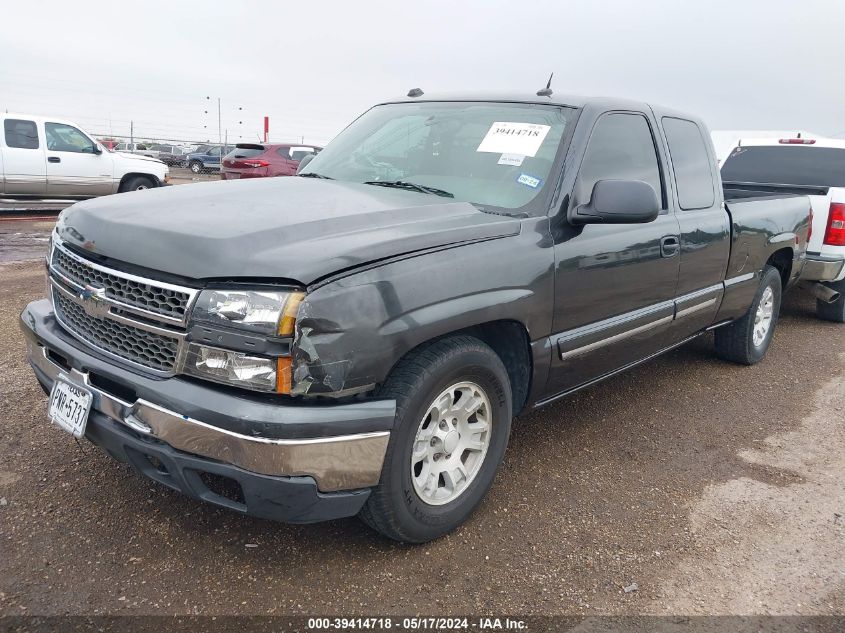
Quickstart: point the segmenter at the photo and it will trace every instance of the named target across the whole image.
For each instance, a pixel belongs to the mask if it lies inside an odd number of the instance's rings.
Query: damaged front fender
[[[528,332],[547,332],[549,327],[553,272],[551,251],[536,247],[536,232],[484,241],[397,260],[344,276],[310,289],[299,308],[292,352],[292,395],[340,397],[372,391],[385,381],[392,369],[404,355],[425,342],[478,325],[503,320],[521,322]],[[505,261],[510,265],[495,267],[495,276],[491,276],[491,263]]]

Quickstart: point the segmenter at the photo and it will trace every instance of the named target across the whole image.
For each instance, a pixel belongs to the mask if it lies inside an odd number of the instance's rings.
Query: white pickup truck
[[[845,140],[815,137],[811,138],[799,135],[793,138],[758,138],[740,139],[721,167],[722,180],[733,188],[741,188],[744,184],[754,185],[752,193],[759,196],[761,184],[773,193],[781,194],[787,191],[809,195],[813,212],[812,230],[801,280],[809,284],[817,298],[817,313],[820,318],[841,323],[845,321]]]
[[[0,138],[0,195],[11,197],[42,197],[87,198],[120,192],[153,188],[164,185],[169,179],[169,168],[160,161],[143,156],[112,152],[106,149],[74,123],[56,118],[4,113],[0,115],[3,129]]]

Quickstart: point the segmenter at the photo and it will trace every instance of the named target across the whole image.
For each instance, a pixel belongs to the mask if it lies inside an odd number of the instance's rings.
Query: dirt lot
[[[413,547],[384,541],[353,519],[312,526],[289,526],[243,517],[196,502],[143,479],[87,443],[78,443],[45,420],[46,399],[27,367],[16,320],[25,303],[43,294],[43,265],[33,262],[0,264],[0,529],[0,614],[340,614],[465,614],[474,612],[528,614],[844,614],[845,605],[845,328],[815,320],[810,303],[795,297],[786,304],[771,352],[764,363],[748,369],[719,362],[711,355],[712,339],[701,339],[665,357],[517,421],[498,481],[476,515],[459,531],[435,543]]]

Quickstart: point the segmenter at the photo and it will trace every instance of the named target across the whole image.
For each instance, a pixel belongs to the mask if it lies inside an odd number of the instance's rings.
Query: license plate
[[[64,376],[58,376],[51,391],[48,414],[52,422],[75,437],[80,438],[84,435],[86,425],[93,398],[91,392],[70,382]]]

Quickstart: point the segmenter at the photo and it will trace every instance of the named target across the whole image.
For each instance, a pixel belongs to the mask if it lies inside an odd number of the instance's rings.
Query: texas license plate
[[[75,437],[80,438],[84,435],[85,429],[93,398],[91,392],[70,382],[62,376],[58,376],[51,391],[48,414],[52,422]]]

